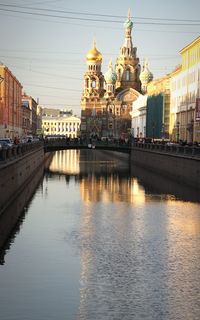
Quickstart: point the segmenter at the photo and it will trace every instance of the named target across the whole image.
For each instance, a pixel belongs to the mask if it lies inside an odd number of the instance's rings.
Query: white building
[[[43,117],[42,120],[42,127],[44,136],[50,135],[53,136],[63,136],[71,138],[77,138],[79,134],[80,130],[80,125],[81,121],[79,117],[75,116],[71,116],[65,117]]]
[[[130,113],[132,118],[132,129],[131,127],[132,134],[134,138],[144,138],[146,135],[146,109],[147,99],[147,95],[144,95],[140,94],[137,100],[133,102],[132,107],[132,112]]]
[[[132,106],[132,110],[130,114],[132,118],[131,132],[133,137],[136,138],[142,138],[146,137],[146,119],[147,99],[147,94],[146,96],[148,82],[149,84],[153,79],[153,75],[149,70],[147,61],[145,61],[142,72],[141,71],[140,77],[142,93],[144,94],[139,94],[138,98],[134,101],[133,102]]]

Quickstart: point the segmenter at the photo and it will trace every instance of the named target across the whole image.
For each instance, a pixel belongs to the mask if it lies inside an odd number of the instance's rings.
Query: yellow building
[[[59,117],[43,117],[42,120],[42,129],[44,136],[63,136],[71,138],[77,138],[79,134],[80,130],[80,122],[81,122],[80,118],[76,116],[71,116],[63,117],[57,116]]]
[[[170,130],[174,140],[185,140],[188,142],[192,142],[196,141],[200,142],[200,37],[198,37],[180,51],[182,62],[181,66],[171,73],[171,82],[170,86],[171,96],[171,102],[170,100],[171,107],[170,114],[171,112],[170,121]]]

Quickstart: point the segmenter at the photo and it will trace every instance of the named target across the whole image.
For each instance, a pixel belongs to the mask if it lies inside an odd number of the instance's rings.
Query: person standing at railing
[[[20,142],[18,137],[15,137],[14,140],[14,144],[16,145],[20,143],[18,142]]]

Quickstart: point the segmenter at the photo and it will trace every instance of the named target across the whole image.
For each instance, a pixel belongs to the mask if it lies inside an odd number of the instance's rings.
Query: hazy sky
[[[0,61],[8,67],[22,84],[24,91],[35,99],[39,98],[40,104],[45,106],[72,109],[74,113],[80,115],[80,100],[83,87],[83,76],[86,70],[85,56],[91,47],[94,36],[96,37],[97,49],[103,54],[102,72],[106,71],[110,58],[115,62],[124,40],[124,33],[123,24],[127,16],[128,8],[131,8],[132,20],[134,24],[132,34],[134,47],[137,47],[137,51],[141,64],[146,57],[149,61],[149,66],[155,78],[160,77],[174,69],[181,61],[179,51],[186,45],[200,35],[200,0],[170,0],[166,1],[156,0],[137,0],[133,1],[125,0],[121,1],[113,0],[36,0],[0,0]]]

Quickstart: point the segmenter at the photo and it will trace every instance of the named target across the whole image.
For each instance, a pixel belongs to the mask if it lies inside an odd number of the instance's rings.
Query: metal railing
[[[11,147],[2,147],[0,150],[0,164],[16,159],[21,157],[28,153],[29,153],[41,147],[43,147],[43,142],[39,141],[40,142],[26,143],[22,144],[14,145]]]
[[[7,148],[2,147],[0,150],[0,164],[19,158],[39,148],[43,147],[45,152],[48,152],[65,149],[74,149],[93,148],[105,150],[111,150],[130,153],[131,149],[137,148],[142,149],[149,151],[175,155],[179,156],[200,158],[200,147],[196,146],[182,146],[178,144],[170,144],[172,145],[164,144],[145,143],[135,142],[131,143],[130,141],[126,142],[118,140],[116,141],[87,141],[77,140],[56,139],[54,140],[40,141],[36,142],[20,144]]]
[[[177,155],[188,157],[200,157],[200,147],[192,145],[193,146],[187,146],[189,145],[184,146],[177,144],[164,144],[144,143],[140,143],[136,142],[138,143],[133,143],[133,147],[152,151],[157,152],[168,153],[172,154]]]

